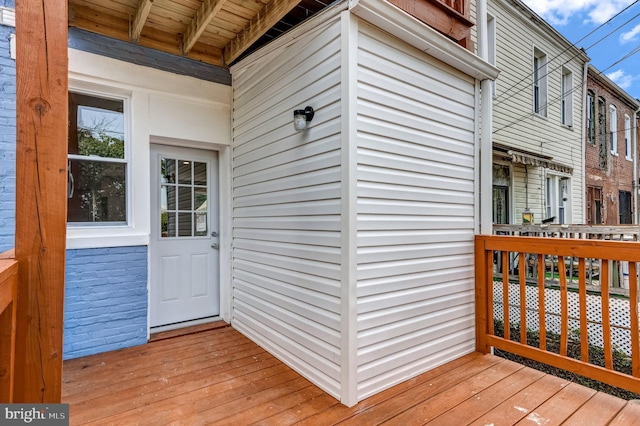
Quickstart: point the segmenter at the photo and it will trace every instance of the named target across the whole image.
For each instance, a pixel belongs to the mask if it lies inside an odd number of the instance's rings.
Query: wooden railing
[[[638,271],[637,264],[640,260],[640,242],[612,241],[503,236],[476,236],[475,244],[476,300],[476,335],[477,351],[488,353],[492,347],[556,367],[599,381],[640,393],[640,333],[638,321]],[[611,317],[608,268],[612,261],[629,262],[629,325],[631,344],[630,371],[622,372],[614,369]],[[567,260],[571,259],[577,263],[578,273],[577,297],[570,297],[565,273],[558,273],[560,314],[559,347],[553,351],[548,348],[548,324],[545,301],[546,285],[544,266],[544,257],[549,255],[556,256],[560,271],[564,271]],[[590,362],[590,351],[595,350],[590,346],[587,308],[586,259],[598,259],[602,266],[600,286],[601,307],[599,314],[602,339],[603,366]],[[536,292],[536,330],[538,338],[534,346],[531,342],[527,343],[529,328],[527,322],[527,290]],[[537,283],[532,287],[525,277],[525,258],[538,257]],[[516,255],[520,261],[519,273],[514,284],[509,283],[508,259]],[[570,300],[578,300],[578,319],[573,316],[572,321],[579,324],[578,330],[570,329],[569,306]],[[569,343],[574,341],[579,336],[579,356],[570,358],[568,349]],[[509,286],[517,286],[517,300],[509,300]],[[502,270],[494,272],[494,258],[502,258]],[[503,318],[502,332],[496,332],[496,316]],[[501,295],[502,300],[494,302],[494,290]],[[519,317],[519,325],[509,320],[513,317]],[[494,305],[502,308],[502,313],[494,312]],[[517,330],[517,335],[511,332],[511,325]],[[509,312],[515,307],[518,312]]]
[[[15,351],[16,309],[17,281],[18,263],[13,257],[13,251],[11,251],[0,254],[0,402],[5,403],[13,402]]]

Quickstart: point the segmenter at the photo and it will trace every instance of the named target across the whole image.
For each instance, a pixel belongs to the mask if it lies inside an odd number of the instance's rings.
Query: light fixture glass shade
[[[306,116],[304,110],[298,110],[294,111],[294,127],[296,131],[298,131],[306,129],[307,125],[307,121]]]

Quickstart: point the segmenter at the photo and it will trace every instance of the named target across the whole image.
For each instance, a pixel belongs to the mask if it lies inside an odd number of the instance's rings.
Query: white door
[[[156,145],[151,145],[151,230],[150,253],[150,327],[156,327],[215,316],[219,314],[219,293],[218,208],[218,160],[216,152],[203,150]]]

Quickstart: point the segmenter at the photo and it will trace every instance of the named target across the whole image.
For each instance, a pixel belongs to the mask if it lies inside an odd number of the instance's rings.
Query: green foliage
[[[82,128],[78,127],[78,150],[80,155],[91,155],[109,158],[124,158],[124,141],[123,139],[111,136],[103,129],[94,130],[86,128]]]

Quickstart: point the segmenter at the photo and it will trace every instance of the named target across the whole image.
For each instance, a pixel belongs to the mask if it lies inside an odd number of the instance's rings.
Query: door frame
[[[151,135],[147,155],[150,159],[151,144],[168,146],[180,148],[192,148],[218,152],[218,192],[219,248],[218,252],[219,258],[220,313],[219,317],[227,323],[231,323],[231,314],[232,310],[231,301],[232,284],[231,275],[232,208],[231,185],[232,174],[231,157],[231,147],[228,145],[189,140],[185,140]],[[150,281],[151,264],[149,260],[147,274],[147,307],[151,308]],[[151,331],[150,322],[150,309],[147,309],[147,339],[149,339]],[[151,188],[151,168],[149,167],[147,174],[148,183],[147,188]],[[149,224],[151,220],[151,210],[154,206],[149,206],[148,216]],[[154,332],[160,329],[154,327]],[[149,227],[149,241],[151,236]]]

